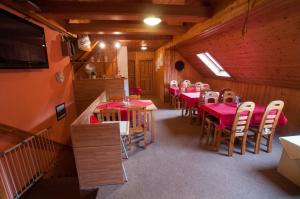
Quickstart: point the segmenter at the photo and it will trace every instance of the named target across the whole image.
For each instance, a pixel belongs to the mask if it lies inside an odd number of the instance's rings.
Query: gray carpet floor
[[[182,118],[180,110],[162,109],[155,112],[155,124],[156,138],[155,143],[148,145],[147,149],[145,150],[136,146],[129,152],[129,159],[124,161],[128,176],[129,181],[122,185],[100,186],[98,192],[97,199],[168,199],[216,199],[218,198],[227,199],[244,198],[242,199],[300,198],[300,188],[295,185],[291,182],[277,173],[276,166],[280,158],[282,149],[277,138],[273,141],[273,153],[267,153],[263,151],[258,155],[253,155],[253,147],[249,142],[247,151],[245,155],[240,155],[238,145],[233,156],[234,157],[227,157],[225,144],[222,148],[219,153],[213,151],[199,144],[199,134],[200,126],[197,122],[191,123],[188,118]]]

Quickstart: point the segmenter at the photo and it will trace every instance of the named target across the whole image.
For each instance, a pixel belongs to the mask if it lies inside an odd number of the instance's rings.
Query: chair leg
[[[217,142],[218,130],[216,124],[214,127],[213,142],[212,140],[213,145],[215,148],[215,149],[220,146],[217,146]]]
[[[209,143],[209,140],[211,132],[211,124],[209,121],[208,124],[206,136],[206,145],[210,144]]]
[[[184,116],[184,112],[185,106],[183,101],[181,105],[182,113],[182,118]]]
[[[122,168],[124,181],[127,182],[128,180],[127,174],[125,168],[124,164],[123,163],[122,161]]]
[[[216,150],[218,153],[220,145],[221,142],[222,130],[217,130],[217,134],[216,145]]]
[[[254,153],[257,154],[260,152],[260,148],[261,136],[263,136],[259,133],[256,133],[255,136],[255,148]]]
[[[267,142],[267,151],[269,154],[272,150],[272,145],[273,137],[274,133],[272,133],[268,135]]]
[[[177,96],[176,99],[177,108],[180,109],[182,105],[181,104],[180,100]]]
[[[242,138],[242,139],[241,154],[244,155],[246,150],[246,146],[247,142],[246,144],[247,139],[247,135],[245,132]]]
[[[145,129],[143,133],[144,133],[144,149],[146,149],[147,145],[147,131]]]
[[[124,154],[125,154],[125,158],[128,159],[128,155],[127,150],[125,146],[125,144],[122,137],[120,136],[122,146]]]
[[[131,134],[129,134],[128,139],[128,149],[130,152],[131,148]]]
[[[234,143],[235,139],[235,135],[232,133],[231,132],[230,139],[228,145],[228,156],[232,157],[231,156],[233,155]]]

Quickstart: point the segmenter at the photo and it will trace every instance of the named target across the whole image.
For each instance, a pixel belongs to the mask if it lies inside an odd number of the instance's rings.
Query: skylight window
[[[203,52],[205,53],[201,53],[197,54],[198,58],[212,71],[215,75],[223,77],[231,77],[222,67],[208,52]]]

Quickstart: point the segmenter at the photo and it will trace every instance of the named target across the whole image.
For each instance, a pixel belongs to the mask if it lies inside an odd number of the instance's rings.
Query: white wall
[[[123,46],[119,49],[118,49],[117,53],[117,57],[118,71],[119,69],[118,74],[122,77],[128,78],[128,61],[127,46]]]

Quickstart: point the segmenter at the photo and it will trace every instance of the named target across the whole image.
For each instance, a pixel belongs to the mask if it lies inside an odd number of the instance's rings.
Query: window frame
[[[219,77],[230,78],[231,78],[231,76],[218,62],[209,52],[202,52],[197,54],[198,59],[200,59],[204,65],[208,67],[214,74],[215,75]]]

